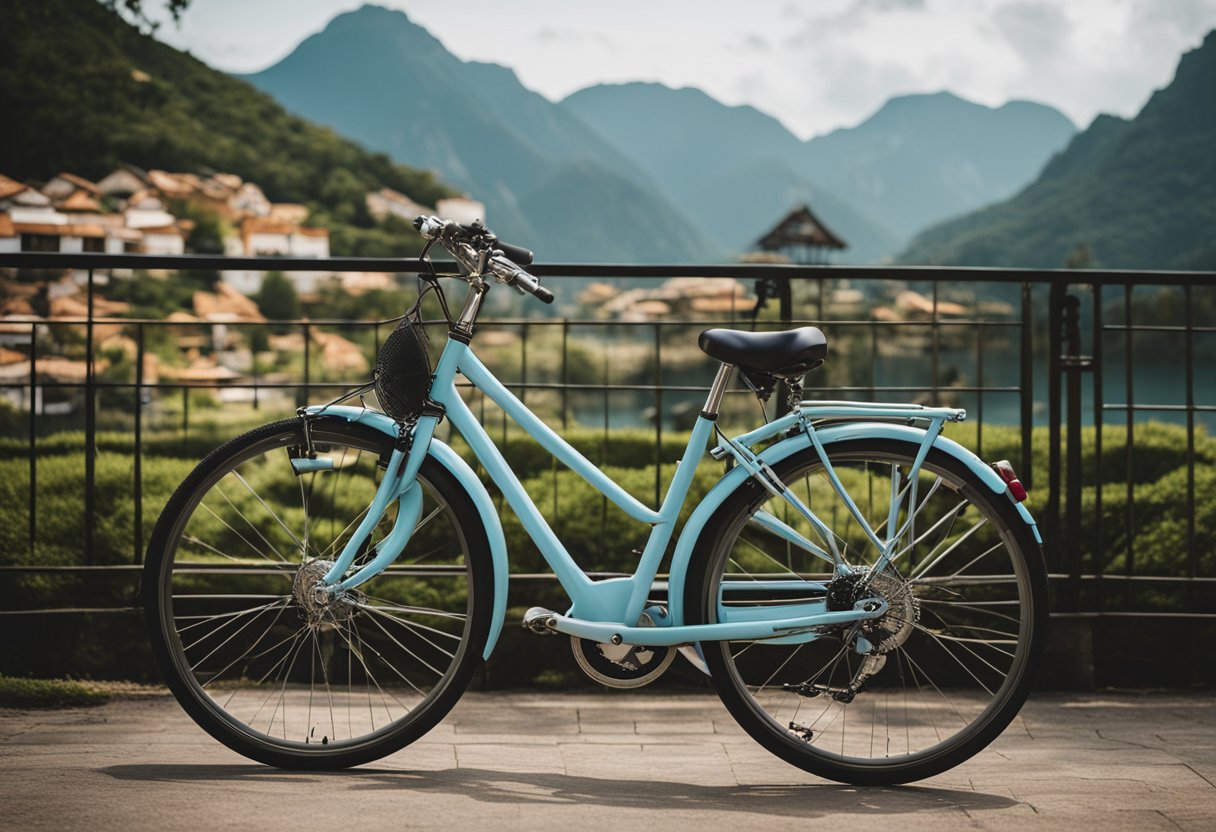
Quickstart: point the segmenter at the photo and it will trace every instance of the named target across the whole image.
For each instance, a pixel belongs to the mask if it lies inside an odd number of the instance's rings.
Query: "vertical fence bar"
[[[304,362],[303,367],[303,389],[297,393],[297,407],[302,407],[306,405],[311,398],[310,391],[310,386],[311,376],[310,372],[311,350],[310,337],[311,331],[308,322],[302,325],[303,338],[304,342],[303,347]]]
[[[182,423],[183,445],[188,445],[189,439],[189,387],[183,384],[181,388],[182,398]]]
[[[1065,370],[1067,374],[1067,449],[1065,483],[1066,487],[1064,553],[1069,575],[1066,597],[1066,608],[1074,612],[1079,610],[1080,600],[1082,565],[1080,522],[1082,483],[1081,412],[1081,376],[1082,372],[1079,317],[1080,313],[1080,298],[1068,293],[1064,298],[1063,321],[1063,337],[1066,345],[1067,359]]]
[[[655,323],[653,327],[653,340],[655,352],[654,387],[655,431],[656,444],[655,451],[655,481],[654,485],[655,503],[656,508],[661,505],[662,496],[661,492],[662,434],[662,423],[663,419],[662,404],[662,369],[661,332],[659,324]]]
[[[94,565],[94,550],[95,470],[96,414],[94,352],[94,329],[95,291],[94,270],[90,268],[87,274],[86,362],[85,407],[85,492],[84,543],[87,565]]]
[[[606,342],[603,346],[603,368],[602,373],[603,395],[603,430],[601,442],[600,463],[601,468],[608,463],[609,429],[609,401],[610,395],[609,350]],[[601,495],[601,530],[599,536],[599,552],[602,563],[606,549],[605,544],[607,521],[608,499],[606,495]],[[610,338],[616,328],[609,327]]]
[[[1094,512],[1095,533],[1094,538],[1094,568],[1096,579],[1094,603],[1097,611],[1101,612],[1104,608],[1105,587],[1103,582],[1106,566],[1106,555],[1103,532],[1103,493],[1105,478],[1103,474],[1103,446],[1104,392],[1103,388],[1104,336],[1102,283],[1096,282],[1092,285],[1093,297],[1093,323],[1092,336],[1093,366],[1092,370],[1093,382],[1093,421],[1095,433],[1094,452],[1095,477]]]
[[[1127,575],[1133,574],[1135,549],[1133,540],[1134,526],[1134,401],[1132,308],[1133,288],[1129,282],[1124,287],[1124,312],[1125,332],[1124,349],[1126,396],[1126,410],[1125,473],[1126,495],[1124,517],[1125,531],[1125,571]]]
[[[1033,487],[1035,480],[1033,466],[1033,406],[1034,402],[1033,373],[1034,354],[1033,349],[1033,333],[1032,286],[1028,281],[1021,284],[1020,369],[1020,417],[1021,439],[1021,463],[1020,474],[1028,488]]]
[[[37,416],[39,398],[37,380],[37,323],[32,323],[30,329],[30,368],[29,373],[30,383],[28,428],[29,432],[28,460],[29,468],[28,518],[29,554],[32,562],[36,562],[35,553],[36,548],[37,526]]]
[[[1049,568],[1059,568],[1060,491],[1061,481],[1061,385],[1062,381],[1061,362],[1061,330],[1063,323],[1063,300],[1067,283],[1058,279],[1051,286],[1048,309],[1049,352],[1048,357],[1048,420],[1049,440],[1048,485],[1049,491],[1045,517],[1045,542],[1047,550]]]
[[[526,401],[526,397],[528,384],[528,368],[527,357],[528,335],[529,329],[528,324],[525,320],[521,325],[521,368],[519,398],[522,402]]]
[[[872,320],[869,325],[870,337],[869,397],[871,401],[876,401],[877,375],[878,351],[878,322]]]
[[[134,531],[133,550],[133,563],[137,565],[142,561],[143,544],[142,481],[142,424],[144,381],[145,339],[145,328],[143,324],[136,324],[136,356],[134,398],[134,409],[133,502]]]
[[[569,408],[568,354],[569,320],[564,318],[562,322],[561,361],[560,371],[561,385],[561,418],[563,431],[568,428]]]
[[[932,398],[931,403],[935,406],[940,405],[939,383],[939,321],[938,298],[938,283],[935,279],[932,284],[931,344],[931,376]]]
[[[1185,382],[1186,386],[1187,472],[1187,527],[1188,573],[1190,578],[1198,577],[1198,552],[1196,542],[1195,513],[1195,413],[1194,380],[1194,311],[1192,285],[1188,284],[1184,286],[1185,334]],[[1192,592],[1192,604],[1194,599],[1193,593],[1194,583],[1188,585]]]
[[[257,350],[251,350],[252,355],[251,368],[251,372],[253,385],[252,390],[252,405],[255,412],[260,410],[260,397],[259,393],[260,381],[260,371]],[[258,327],[255,323],[253,332],[268,335],[268,330],[264,327]]]
[[[982,323],[977,325],[977,352],[976,385],[977,391],[976,454],[983,458],[984,395],[984,327]]]

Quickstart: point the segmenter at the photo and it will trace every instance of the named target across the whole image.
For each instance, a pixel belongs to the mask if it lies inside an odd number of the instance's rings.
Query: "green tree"
[[[281,272],[272,271],[267,274],[260,291],[255,299],[264,315],[271,320],[294,320],[300,318],[302,311],[300,300],[293,284]]]
[[[1092,249],[1088,244],[1081,242],[1076,245],[1066,256],[1063,264],[1064,268],[1074,270],[1081,270],[1092,269],[1097,266],[1096,258]]]

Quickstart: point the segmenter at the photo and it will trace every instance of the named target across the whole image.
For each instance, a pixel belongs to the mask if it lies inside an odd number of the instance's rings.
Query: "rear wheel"
[[[338,768],[379,759],[418,738],[440,721],[460,697],[481,657],[490,625],[493,585],[488,542],[475,506],[455,477],[429,457],[417,477],[424,497],[415,532],[395,563],[372,580],[331,600],[315,598],[312,587],[329,570],[367,511],[393,447],[390,436],[336,417],[311,422],[311,441],[317,457],[313,470],[297,473],[288,450],[306,443],[299,419],[264,426],[227,443],[204,459],[170,499],[153,532],[144,573],[144,602],[153,647],[166,680],[181,705],[208,733],[243,755],[281,768]],[[348,573],[367,562],[395,519],[395,504],[373,531]]]
[[[825,778],[857,784],[896,784],[936,775],[968,759],[997,737],[1016,715],[1029,692],[1044,643],[1047,611],[1046,573],[1038,544],[1006,495],[995,493],[958,460],[933,448],[914,483],[908,478],[918,445],[896,441],[856,440],[831,445],[828,452],[841,481],[881,543],[897,537],[893,564],[874,572],[879,550],[834,491],[816,453],[811,448],[774,466],[777,474],[830,529],[853,577],[833,579],[832,564],[781,538],[756,519],[766,511],[825,549],[828,545],[790,505],[749,480],[727,499],[703,530],[688,578],[685,603],[688,623],[717,623],[731,606],[826,601],[831,608],[851,608],[855,600],[876,596],[889,603],[888,613],[873,623],[820,628],[817,640],[703,642],[703,653],[722,701],[743,728],[769,750],[793,764]],[[888,527],[892,495],[898,495],[899,512]],[[807,582],[824,583],[826,590],[808,591]],[[780,581],[800,586],[782,592]],[[747,584],[764,581],[763,590]]]

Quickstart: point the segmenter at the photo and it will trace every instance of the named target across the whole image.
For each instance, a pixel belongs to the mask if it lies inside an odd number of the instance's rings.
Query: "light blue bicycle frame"
[[[751,519],[771,533],[826,561],[835,573],[848,572],[831,531],[774,475],[771,465],[799,451],[813,446],[837,495],[881,553],[875,569],[897,556],[895,545],[903,536],[910,518],[899,524],[901,505],[915,505],[917,474],[931,447],[937,447],[963,461],[995,491],[1008,493],[1008,484],[970,452],[940,435],[945,422],[965,419],[964,410],[906,405],[812,401],[755,431],[725,441],[711,452],[717,460],[731,455],[737,463],[709,493],[686,524],[673,553],[667,607],[646,606],[663,556],[667,549],[697,468],[715,434],[716,402],[696,420],[687,447],[657,511],[639,502],[552,430],[500,383],[463,341],[450,337],[435,370],[430,394],[495,483],[571,599],[572,605],[564,615],[551,612],[546,623],[555,631],[596,641],[672,647],[704,641],[765,639],[778,643],[806,642],[817,638],[822,627],[880,617],[888,604],[879,598],[862,599],[852,610],[827,610],[823,582],[788,580],[776,582],[723,582],[723,590],[754,591],[802,589],[817,599],[771,606],[718,607],[718,624],[684,624],[683,601],[685,575],[698,535],[718,505],[750,476],[787,503],[815,529],[822,543],[815,543],[770,513],[759,512]],[[454,385],[459,372],[537,442],[633,518],[652,527],[633,576],[592,581],[565,549]],[[505,610],[507,565],[502,531],[486,489],[472,469],[433,434],[441,415],[422,415],[413,426],[408,448],[396,447],[369,511],[322,582],[334,593],[353,588],[380,573],[400,555],[417,523],[423,498],[415,477],[428,453],[452,472],[475,500],[490,539],[495,575],[494,621],[484,655],[488,658],[500,631]],[[919,447],[904,490],[893,494],[885,528],[872,528],[848,494],[829,461],[827,449],[833,442],[865,436],[912,442]],[[366,423],[396,438],[400,426],[386,415],[363,408],[329,406],[307,408],[306,418],[324,413]],[[361,545],[395,500],[399,505],[396,522],[368,564],[347,576]],[[733,368],[723,364],[714,386],[724,389]],[[788,433],[758,454],[754,447]],[[638,626],[644,611],[657,626]],[[1019,502],[1024,521],[1034,522]]]

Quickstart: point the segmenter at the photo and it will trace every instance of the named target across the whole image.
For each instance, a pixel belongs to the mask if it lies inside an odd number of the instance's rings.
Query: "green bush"
[[[108,701],[110,696],[107,692],[96,687],[69,680],[55,680],[20,678],[0,675],[0,707],[23,708],[62,708],[100,705]]]

